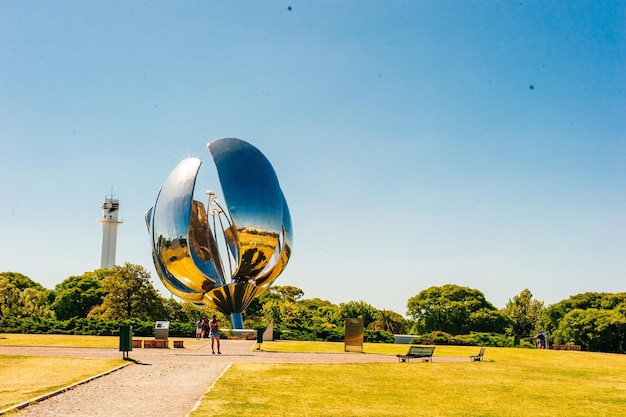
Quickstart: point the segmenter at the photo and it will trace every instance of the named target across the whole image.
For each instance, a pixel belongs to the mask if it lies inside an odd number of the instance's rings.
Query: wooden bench
[[[434,346],[410,346],[409,350],[408,350],[407,354],[403,355],[396,355],[399,359],[400,362],[409,362],[411,358],[417,358],[421,359],[426,362],[432,360],[433,353],[435,348]]]
[[[141,348],[142,346],[142,339],[132,339],[132,347],[135,348]]]
[[[156,339],[153,340],[149,339],[145,339],[143,343],[143,347],[146,348],[168,348],[168,340]]]
[[[484,353],[486,349],[485,347],[482,347],[477,355],[471,355],[470,357],[471,361],[483,361],[484,359]]]
[[[552,345],[552,349],[555,350],[566,350],[581,351],[581,346],[579,345]]]
[[[184,341],[182,340],[174,340],[173,343],[174,348],[184,348]]]

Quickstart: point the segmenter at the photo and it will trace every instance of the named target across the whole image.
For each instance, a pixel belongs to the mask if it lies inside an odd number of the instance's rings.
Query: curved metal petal
[[[196,303],[203,303],[203,294],[195,291],[185,286],[168,272],[167,271],[160,262],[157,257],[153,255],[153,262],[158,274],[166,288],[174,295],[184,300]]]
[[[152,238],[154,234],[152,218],[153,210],[153,206],[145,213],[145,219],[148,230],[151,237],[153,263],[157,272],[157,273],[168,290],[173,294],[183,299],[198,302],[202,300],[202,295],[181,283],[177,278],[171,275],[155,255],[154,244],[154,239]]]
[[[205,294],[204,301],[208,306],[218,309],[221,312],[228,315],[234,313],[238,313],[244,311],[250,304],[254,298],[266,290],[249,283],[234,283],[218,287]]]
[[[192,200],[195,182],[201,163],[198,158],[187,158],[179,163],[168,177],[159,194],[152,213],[153,241],[154,255],[166,271],[187,287],[199,293],[205,293],[215,286],[217,279],[215,275],[207,277],[208,268],[204,268],[205,273],[197,266],[195,261],[198,257],[193,255],[188,236],[191,220]],[[167,281],[169,276],[161,276],[162,280]]]
[[[212,278],[216,286],[224,285],[225,281],[217,244],[213,236],[209,231],[208,220],[206,212],[202,203],[194,200],[192,204],[188,237],[190,245],[190,252],[196,266],[206,275]]]
[[[230,216],[235,227],[239,246],[237,265],[233,278],[234,282],[244,282],[253,281],[265,268],[279,244],[279,238],[282,231],[284,199],[275,173],[270,163],[258,149],[244,141],[233,138],[224,138],[207,144],[215,163]]]
[[[257,286],[266,289],[272,284],[285,268],[290,257],[293,243],[292,225],[290,213],[286,201],[283,196],[284,209],[283,210],[283,216],[282,245],[276,263],[265,273],[258,277],[255,281]]]

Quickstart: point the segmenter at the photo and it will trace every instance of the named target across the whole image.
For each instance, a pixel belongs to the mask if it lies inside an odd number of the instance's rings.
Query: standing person
[[[208,338],[209,330],[209,322],[208,317],[204,316],[202,320],[202,329],[201,338],[204,338],[206,334]]]
[[[196,340],[200,340],[202,336],[203,324],[201,317],[197,320],[196,327]]]
[[[537,342],[536,340],[537,349],[546,349],[546,342],[545,333],[541,332],[536,336]]]
[[[214,314],[211,321],[209,323],[210,335],[211,341],[212,353],[215,354],[214,346],[216,340],[217,342],[218,354],[221,354],[220,345],[220,335],[219,333],[220,323],[215,314]]]

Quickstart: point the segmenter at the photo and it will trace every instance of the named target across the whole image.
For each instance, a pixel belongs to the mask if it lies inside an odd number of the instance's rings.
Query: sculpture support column
[[[243,329],[243,323],[242,314],[240,313],[232,313],[230,316],[231,323],[233,329]]]

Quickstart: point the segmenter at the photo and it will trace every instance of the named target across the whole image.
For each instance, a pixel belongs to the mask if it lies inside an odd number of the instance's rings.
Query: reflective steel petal
[[[168,177],[159,194],[152,213],[153,241],[154,254],[163,267],[167,271],[185,286],[199,293],[203,293],[213,288],[218,280],[217,275],[208,277],[206,273],[215,268],[204,268],[204,272],[199,269],[195,261],[197,256],[191,247],[188,235],[191,223],[192,201],[195,180],[201,164],[201,160],[194,158],[187,158],[179,163]]]
[[[239,248],[236,271],[233,277],[234,282],[243,282],[254,281],[270,260],[279,243],[279,237],[282,232],[284,200],[276,175],[270,163],[258,149],[246,142],[233,138],[227,138],[211,142],[208,146],[215,163],[229,212],[238,236]]]

